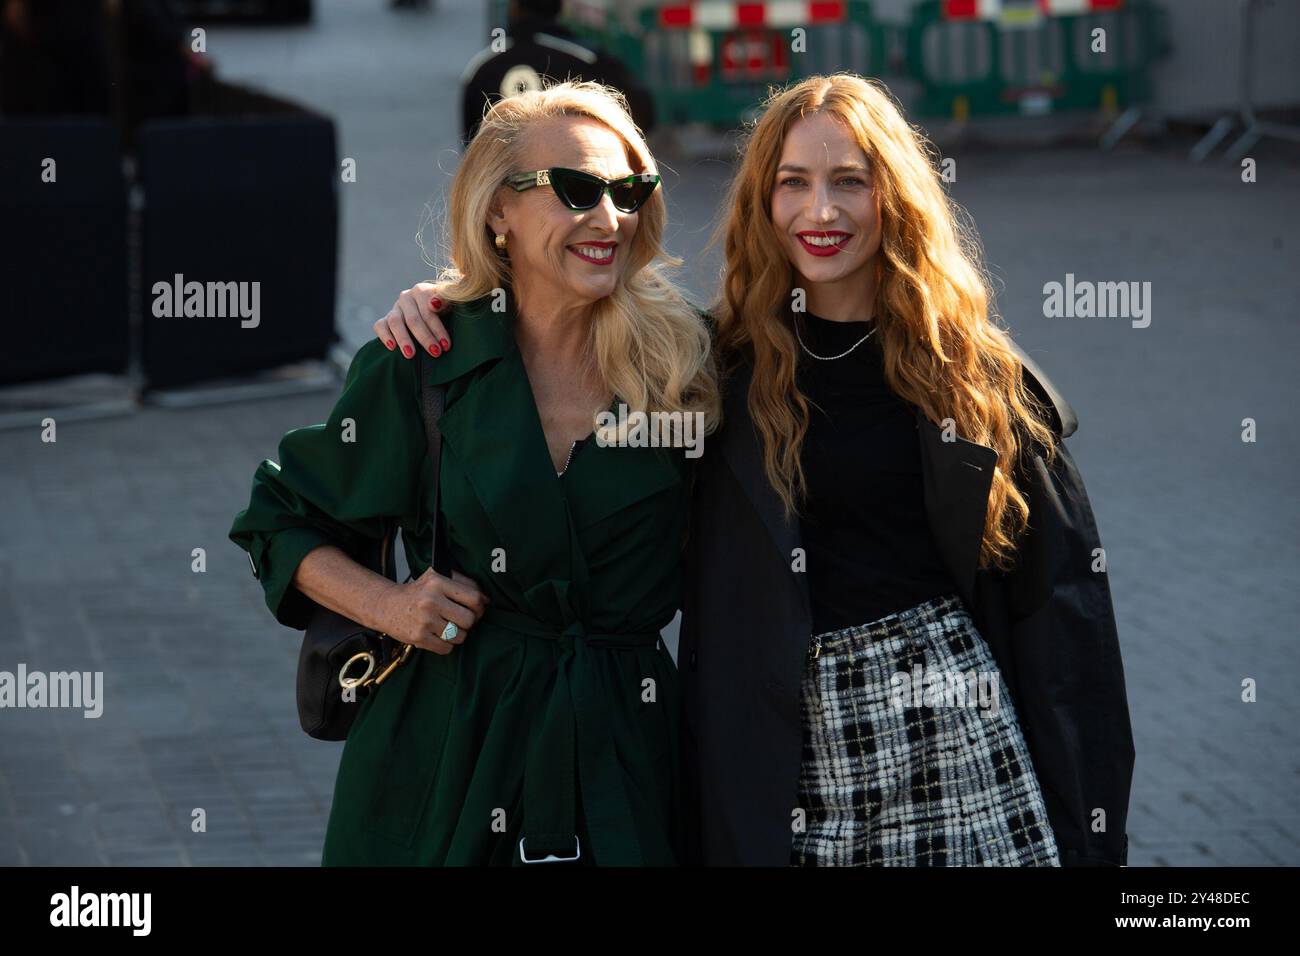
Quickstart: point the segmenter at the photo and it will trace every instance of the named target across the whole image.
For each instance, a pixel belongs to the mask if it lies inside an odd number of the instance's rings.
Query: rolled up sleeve
[[[301,630],[306,627],[315,605],[290,583],[301,561],[313,549],[329,543],[355,555],[366,541],[382,539],[388,519],[412,528],[419,519],[427,447],[420,415],[417,362],[406,359],[374,340],[358,351],[348,371],[343,389],[326,423],[290,430],[279,443],[279,461],[265,460],[255,470],[248,507],[237,514],[228,537],[247,552],[269,608],[280,624]]]

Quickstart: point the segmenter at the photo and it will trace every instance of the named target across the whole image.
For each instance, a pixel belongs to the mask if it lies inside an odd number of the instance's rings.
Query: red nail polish
[[[402,349],[404,355],[408,358],[413,357],[414,351],[412,347],[405,344]]]
[[[440,341],[441,349],[444,351],[448,351],[450,348],[450,342],[445,338]]]
[[[428,348],[429,353],[435,358],[440,356],[441,352],[437,345],[430,345]]]
[[[393,350],[395,348],[396,344],[394,340],[390,339],[386,341],[386,346],[389,350]]]

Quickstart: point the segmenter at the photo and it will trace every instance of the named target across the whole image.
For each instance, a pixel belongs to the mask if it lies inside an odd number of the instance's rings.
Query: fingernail
[[[450,343],[447,339],[443,338],[440,342],[441,348],[444,351],[448,351],[450,348]]]
[[[386,341],[386,346],[389,350],[393,350],[396,344],[394,340],[390,339]]]
[[[414,351],[412,347],[408,345],[404,345],[402,348],[403,354],[408,358],[413,357]]]
[[[435,297],[431,299],[431,306],[436,310],[441,309],[443,304],[440,298]]]
[[[428,348],[429,353],[435,358],[440,356],[441,352],[438,346],[431,344]]]

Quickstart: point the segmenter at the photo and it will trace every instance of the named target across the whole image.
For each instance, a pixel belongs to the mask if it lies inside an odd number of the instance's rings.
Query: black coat
[[[1099,536],[1081,477],[1063,442],[1051,473],[1037,454],[1018,480],[1029,500],[1030,522],[1013,572],[977,568],[996,450],[961,438],[948,442],[918,408],[925,504],[936,546],[1011,691],[1064,866],[1127,864],[1126,824],[1134,751],[1118,640],[1107,576],[1092,569]],[[793,549],[801,546],[798,521],[784,522],[781,501],[764,476],[760,445],[746,407],[751,368],[744,366],[730,380],[724,402],[724,424],[699,461],[678,659],[685,690],[685,750],[693,803],[700,808],[693,840],[697,862],[713,865],[788,865],[802,751],[800,688],[812,628],[806,574],[791,569]],[[1011,342],[1027,368],[1027,384],[1053,412],[1053,429],[1062,439],[1076,431],[1076,415],[1034,363]],[[1104,831],[1095,830],[1096,810],[1104,811]]]

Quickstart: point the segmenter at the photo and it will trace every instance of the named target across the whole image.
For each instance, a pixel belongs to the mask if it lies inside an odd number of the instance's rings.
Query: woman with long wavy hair
[[[661,239],[666,213],[652,157],[621,100],[595,84],[566,83],[503,100],[487,115],[457,169],[450,191],[447,334],[426,377],[444,390],[438,482],[428,464],[418,365],[375,342],[358,351],[328,422],[291,431],[255,474],[249,507],[237,516],[229,536],[249,553],[273,614],[286,626],[305,627],[313,601],[418,649],[360,704],[342,753],[323,855],[325,865],[513,864],[570,861],[602,865],[673,864],[683,855],[679,678],[660,635],[681,603],[682,556],[692,464],[684,447],[591,440],[600,415],[615,405],[700,423],[695,438],[716,423],[718,398],[707,327],[665,276]],[[415,580],[396,585],[350,557],[397,521]],[[429,567],[435,510],[456,572],[448,579]]]
[[[1078,420],[1056,388],[998,324],[974,232],[943,191],[935,163],[884,87],[853,74],[809,78],[772,95],[745,136],[719,229],[726,256],[721,290],[711,309],[724,383],[724,423],[698,473],[678,663],[685,679],[697,844],[705,863],[927,865],[1074,865],[1122,863],[1133,748],[1113,610],[1091,506],[1064,439]],[[408,291],[377,329],[382,337],[437,327],[431,304],[441,290],[427,284]]]

